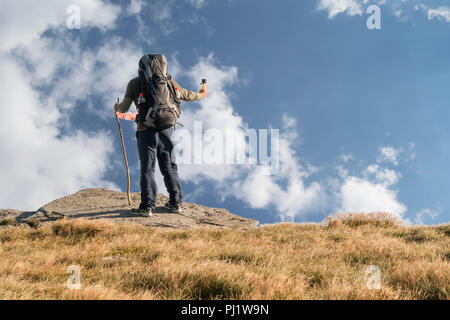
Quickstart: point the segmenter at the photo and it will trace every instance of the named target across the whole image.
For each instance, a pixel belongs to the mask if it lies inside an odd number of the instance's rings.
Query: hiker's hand
[[[205,98],[207,95],[207,90],[206,89],[204,90],[200,90],[199,92],[201,95],[201,99]]]
[[[116,102],[114,106],[114,111],[117,112],[118,112],[118,107],[120,106],[120,102]]]

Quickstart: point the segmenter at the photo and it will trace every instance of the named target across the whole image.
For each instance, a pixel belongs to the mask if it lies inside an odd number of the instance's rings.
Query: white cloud
[[[362,15],[363,11],[362,4],[357,0],[320,0],[317,9],[322,10],[328,11],[328,18],[330,19],[341,13],[346,13],[351,16],[358,15]]]
[[[375,212],[389,212],[401,216],[406,210],[406,206],[397,200],[397,192],[388,188],[384,183],[375,183],[367,180],[352,176],[347,178],[342,186],[340,195],[341,199],[341,206],[339,211],[344,212],[350,212],[357,213],[362,212],[366,213]]]
[[[205,58],[200,58],[198,63],[188,70],[182,70],[180,65],[175,58],[170,59],[174,69],[169,64],[169,70],[173,75],[175,79],[178,74],[184,73],[190,80],[190,85],[191,89],[198,87],[202,77],[207,79],[208,98],[201,101],[199,110],[186,105],[182,109],[182,116],[181,121],[186,129],[193,133],[194,121],[202,121],[203,130],[213,129],[217,129],[223,132],[230,130],[237,132],[245,130],[245,125],[241,117],[235,114],[233,107],[225,91],[226,87],[236,82],[238,72],[236,67],[227,67],[217,66],[214,60],[214,56],[212,54]],[[206,178],[211,180],[222,181],[237,171],[234,166],[221,166],[200,164],[198,165],[190,165],[185,170],[181,167],[180,171],[183,178],[193,182]],[[175,134],[180,134],[183,130],[179,130]]]
[[[1,105],[2,114],[14,109],[15,116],[20,116],[20,121],[10,121],[9,117],[2,117],[0,142],[2,146],[0,195],[0,207],[12,207],[24,210],[31,210],[59,196],[90,186],[117,187],[104,179],[108,164],[117,162],[111,158],[113,136],[107,132],[86,132],[74,131],[68,115],[75,112],[86,112],[86,116],[99,115],[110,116],[114,97],[123,95],[128,80],[136,75],[138,58],[142,55],[141,49],[119,37],[109,37],[106,42],[82,49],[77,33],[66,29],[66,22],[69,16],[66,10],[69,5],[78,5],[81,11],[81,29],[97,28],[102,32],[115,28],[120,14],[127,15],[135,14],[138,20],[139,34],[150,44],[152,39],[140,15],[145,3],[140,0],[131,0],[125,8],[100,0],[51,0],[44,2],[7,1],[2,2],[0,13],[0,35],[2,39],[0,46],[0,61],[2,68],[0,80],[2,101],[7,101]],[[152,19],[161,23],[164,33],[171,32],[172,7],[162,6],[162,10],[150,12]],[[194,5],[199,8],[205,3],[197,0]],[[43,36],[46,30],[51,30],[51,36]],[[83,109],[75,110],[81,104]]]
[[[0,161],[1,174],[0,191],[0,207],[27,210],[32,210],[47,202],[52,200],[59,196],[76,191],[83,187],[94,186],[104,186],[115,187],[102,179],[107,167],[108,157],[112,150],[111,138],[105,132],[89,133],[75,132],[59,138],[60,130],[56,127],[61,115],[57,108],[40,104],[38,93],[33,91],[21,70],[9,59],[3,57],[0,61],[3,68],[0,78],[0,84],[3,88],[0,92],[0,99],[9,103],[1,105],[2,114],[11,114],[16,120],[12,122],[10,116],[0,118],[0,143],[2,147]]]
[[[380,211],[393,213],[401,217],[406,211],[406,206],[398,200],[396,190],[392,189],[399,181],[402,176],[401,173],[390,169],[381,167],[380,164],[371,164],[363,169],[360,176],[348,175],[348,171],[339,165],[337,169],[342,181],[340,185],[334,182],[334,190],[337,200],[337,211],[344,212],[363,212],[367,213]],[[397,156],[398,152],[393,152],[394,149],[389,147],[380,147],[381,161],[379,156],[378,162],[387,161],[397,164]]]
[[[129,15],[134,15],[140,13],[142,9],[145,4],[142,0],[131,0],[129,5],[127,8],[127,13],[131,14]]]
[[[387,187],[388,187],[397,183],[401,177],[401,173],[385,168],[381,168],[377,165],[376,164],[372,164],[367,167],[363,172],[363,174],[366,179],[369,178],[375,179],[377,182]]]
[[[443,20],[447,22],[450,22],[450,8],[445,6],[443,6],[433,9],[428,9],[428,19],[431,20],[435,18],[436,18],[439,20]]]
[[[401,150],[400,149],[396,149],[393,147],[380,147],[380,153],[379,157],[377,161],[380,162],[387,161],[385,162],[390,162],[395,165],[398,165],[398,156],[401,152]]]
[[[91,111],[103,117],[111,115],[111,104],[114,98],[122,96],[129,80],[137,74],[137,62],[142,55],[141,49],[134,47],[132,43],[117,37],[111,37],[100,47],[81,51],[80,42],[61,32],[57,37],[36,39],[15,49],[14,54],[20,56],[19,63],[23,71],[27,73],[33,86],[49,86],[48,91],[42,98],[46,105],[54,105],[63,110],[72,109],[77,101],[85,101],[87,106],[91,106]],[[93,105],[93,98],[100,96],[102,100],[102,104]]]
[[[378,181],[387,187],[392,185],[397,184],[397,183],[401,177],[401,174],[393,170],[388,169],[384,168],[376,173],[376,177],[377,181]]]
[[[450,22],[450,7],[446,6],[441,6],[434,8],[422,3],[414,5],[414,10],[416,11],[420,10],[426,13],[428,19],[431,20],[435,19],[447,22]]]
[[[129,80],[137,75],[137,67],[139,59],[143,54],[141,50],[135,47],[129,42],[117,37],[111,37],[107,42],[97,49],[87,50],[80,50],[76,44],[74,49],[70,49],[71,54],[63,60],[55,61],[55,65],[58,63],[64,67],[65,75],[59,77],[48,98],[51,103],[73,107],[74,103],[78,100],[86,100],[89,105],[92,105],[92,99],[95,95],[102,97],[102,104],[93,106],[93,110],[99,115],[108,116],[111,114],[111,106],[113,97],[118,97],[122,98],[127,84]]]
[[[422,225],[426,223],[425,219],[426,220],[429,219],[434,220],[438,215],[438,213],[430,210],[430,209],[427,208],[415,214],[414,223],[418,225]]]
[[[295,119],[283,114],[282,119],[284,126],[281,132],[279,144],[280,152],[280,168],[279,173],[271,176],[263,174],[264,168],[260,166],[248,165],[201,165],[179,164],[179,172],[181,179],[200,185],[204,181],[213,182],[215,188],[214,192],[220,194],[222,198],[234,197],[243,201],[253,208],[273,208],[278,212],[282,219],[291,219],[323,207],[326,202],[326,197],[322,186],[316,182],[305,184],[304,180],[313,173],[316,169],[312,167],[303,168],[300,164],[292,145],[297,136]],[[244,133],[248,126],[236,112],[229,98],[228,87],[238,82],[238,70],[235,66],[227,67],[218,64],[214,56],[211,53],[208,57],[200,58],[198,63],[188,70],[184,70],[174,57],[170,60],[169,70],[175,78],[185,74],[190,80],[191,89],[198,87],[202,77],[207,79],[208,98],[201,101],[199,109],[188,105],[184,106],[181,121],[187,130],[193,133],[194,121],[202,121],[204,131],[213,128],[223,132],[230,130],[236,133]],[[225,145],[225,153],[230,152],[230,146]],[[182,130],[176,130],[175,135],[181,136]],[[244,144],[237,147],[243,148]]]
[[[148,10],[142,13],[142,17],[138,14],[139,31],[140,33],[149,34],[152,28],[158,28],[161,33],[166,36],[171,34],[178,29],[179,25],[179,21],[174,17],[174,13],[176,10],[176,3],[163,0],[155,0],[148,6]],[[155,23],[155,25],[149,25],[148,15]]]
[[[263,175],[260,168],[250,169],[246,177],[241,172],[241,178],[233,182],[231,186],[231,193],[236,197],[245,201],[253,208],[261,208],[269,206],[274,206],[280,216],[284,220],[289,220],[300,217],[311,212],[316,212],[325,207],[327,203],[327,199],[324,188],[317,182],[312,182],[307,186],[304,180],[313,173],[306,169],[299,163],[299,159],[295,156],[295,152],[291,145],[293,141],[287,137],[293,135],[288,132],[280,137],[280,172],[274,176]]]
[[[317,0],[317,9],[323,11],[327,11],[329,20],[340,14],[345,14],[349,16],[364,15],[367,7],[371,4],[375,4],[388,7],[389,13],[401,21],[405,21],[411,18],[411,12],[421,10],[425,12],[429,20],[438,19],[446,22],[450,22],[450,7],[446,6],[441,6],[436,8],[432,8],[424,3],[420,3],[403,0],[392,0],[388,1],[384,0],[375,1],[365,0]],[[383,10],[381,14],[386,14],[387,10]],[[427,2],[426,0],[422,2]]]
[[[341,178],[345,178],[349,175],[349,171],[342,166],[343,165],[338,165],[336,168],[338,172],[338,174]]]
[[[80,7],[81,13],[81,28],[97,27],[103,30],[114,28],[116,20],[120,12],[120,7],[100,0],[55,0],[37,1],[3,0],[1,5],[0,16],[1,25],[0,32],[0,52],[5,52],[15,47],[39,38],[42,33],[49,28],[66,28],[66,21],[69,16],[65,11],[70,5],[76,5]]]
[[[70,4],[80,5],[81,11],[81,28],[95,27],[103,31],[115,27],[115,22],[120,11],[119,7],[99,0],[85,1],[80,0],[40,2],[2,1],[0,32],[2,39],[0,46],[0,62],[2,69],[0,76],[0,98],[3,102],[0,108],[3,115],[0,119],[0,143],[1,147],[0,168],[0,208],[10,207],[23,210],[34,210],[39,206],[60,196],[77,191],[81,188],[95,186],[118,188],[103,178],[111,163],[112,139],[110,133],[103,131],[89,132],[73,131],[65,121],[68,113],[72,112],[77,100],[82,101],[91,92],[110,97],[122,93],[132,69],[136,71],[135,63],[128,62],[134,51],[127,44],[114,39],[97,49],[81,50],[80,45],[65,28],[67,16],[65,8]],[[41,34],[51,27],[55,36],[46,37]],[[46,86],[45,92],[40,90],[39,86]],[[96,76],[100,70],[102,75]]]
[[[297,134],[294,130],[295,125],[283,128],[283,133],[280,138],[280,172],[272,176],[262,176],[258,170],[252,171],[240,186],[239,182],[234,184],[235,196],[240,197],[241,194],[252,194],[245,199],[253,207],[257,208],[264,203],[269,203],[274,206],[283,220],[297,218],[311,212],[316,212],[324,208],[327,204],[327,198],[324,188],[317,182],[312,182],[306,185],[305,181],[316,169],[305,169],[300,163],[292,146],[293,140]]]

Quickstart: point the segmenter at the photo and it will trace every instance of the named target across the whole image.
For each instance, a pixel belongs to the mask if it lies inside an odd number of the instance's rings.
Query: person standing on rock
[[[167,190],[169,194],[169,202],[165,204],[166,208],[175,213],[181,212],[182,198],[182,192],[178,177],[177,166],[174,154],[174,145],[172,137],[176,121],[181,113],[180,104],[181,100],[188,101],[195,101],[207,97],[207,92],[204,88],[198,93],[182,88],[168,73],[168,66],[166,57],[162,54],[155,55],[144,55],[139,62],[139,76],[129,81],[123,101],[115,103],[114,108],[116,112],[123,113],[128,111],[133,101],[136,106],[138,113],[136,118],[137,126],[136,138],[140,162],[140,178],[141,200],[140,207],[131,210],[133,214],[141,216],[151,216],[156,205],[157,195],[157,188],[154,177],[155,163],[157,159]]]

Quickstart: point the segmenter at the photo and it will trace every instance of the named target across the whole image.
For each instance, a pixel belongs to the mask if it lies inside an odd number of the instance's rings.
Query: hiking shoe
[[[182,212],[181,205],[179,204],[173,204],[169,202],[168,202],[163,206],[167,209],[174,213],[180,213]]]
[[[136,208],[131,210],[131,214],[142,217],[148,217],[152,216],[152,208],[144,209],[140,208]]]

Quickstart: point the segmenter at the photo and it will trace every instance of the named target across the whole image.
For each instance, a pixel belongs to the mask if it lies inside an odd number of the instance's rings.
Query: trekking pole
[[[115,112],[115,115],[119,130],[124,158],[125,165],[127,178],[127,195],[128,203],[131,207],[130,185],[130,177],[128,163],[127,159],[125,146],[124,142],[123,135],[121,127],[119,118],[118,117],[117,112]],[[118,97],[117,99],[117,103],[121,102],[120,101]]]

